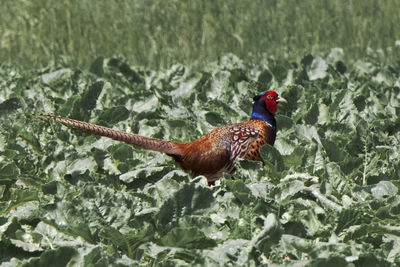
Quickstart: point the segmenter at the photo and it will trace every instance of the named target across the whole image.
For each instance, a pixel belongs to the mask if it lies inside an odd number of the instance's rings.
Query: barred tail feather
[[[172,142],[164,140],[152,138],[130,133],[125,132],[89,123],[67,118],[58,117],[53,115],[41,113],[39,114],[25,114],[25,116],[30,117],[36,117],[43,121],[55,121],[59,122],[72,129],[77,131],[107,137],[117,141],[121,141],[141,148],[160,152],[165,153],[171,155],[180,156],[181,154],[180,150],[177,149]]]

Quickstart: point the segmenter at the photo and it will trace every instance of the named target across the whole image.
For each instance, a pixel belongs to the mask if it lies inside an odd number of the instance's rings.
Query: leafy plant
[[[307,266],[311,265],[386,266],[400,264],[400,198],[398,194],[400,169],[399,86],[400,68],[399,64],[385,65],[368,59],[346,67],[333,53],[325,58],[306,56],[295,64],[267,60],[261,65],[249,65],[230,54],[196,72],[181,65],[174,65],[164,71],[144,70],[131,66],[119,59],[98,59],[93,63],[92,72],[53,67],[32,71],[22,71],[4,64],[0,69],[0,198],[0,260],[4,265],[119,265],[245,265],[254,266],[264,264]],[[265,146],[261,152],[266,161],[266,165],[238,159],[235,181],[225,175],[214,187],[208,187],[204,177],[192,177],[177,168],[167,156],[138,149],[103,138],[70,132],[63,126],[54,123],[27,120],[22,113],[44,112],[73,118],[154,137],[189,142],[219,125],[247,120],[251,109],[251,98],[262,89],[276,89],[290,104],[280,106],[276,117],[279,130],[275,147]]]

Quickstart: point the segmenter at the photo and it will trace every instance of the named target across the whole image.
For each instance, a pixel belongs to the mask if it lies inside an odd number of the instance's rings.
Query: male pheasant
[[[274,114],[277,110],[277,103],[282,102],[286,103],[285,99],[278,96],[275,91],[268,91],[255,96],[252,114],[250,120],[218,127],[202,137],[192,142],[183,143],[179,142],[172,142],[164,140],[141,136],[136,134],[128,133],[92,124],[76,120],[54,116],[47,114],[24,114],[27,116],[33,116],[38,117],[42,120],[50,120],[59,122],[74,130],[111,138],[115,140],[124,142],[142,148],[165,153],[173,158],[184,170],[189,171],[195,176],[203,175],[207,178],[209,183],[211,183],[220,178],[223,172],[231,174],[235,171],[234,161],[237,157],[251,160],[264,162],[260,155],[259,150],[263,144],[268,144],[273,145],[276,137],[276,125]]]

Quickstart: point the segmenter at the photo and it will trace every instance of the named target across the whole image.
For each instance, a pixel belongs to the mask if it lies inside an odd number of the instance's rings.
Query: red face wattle
[[[267,110],[272,114],[274,114],[277,110],[277,101],[281,100],[285,100],[283,98],[279,98],[277,93],[274,91],[270,91],[266,93],[261,97],[261,98],[265,100]],[[280,101],[282,102],[284,101]]]

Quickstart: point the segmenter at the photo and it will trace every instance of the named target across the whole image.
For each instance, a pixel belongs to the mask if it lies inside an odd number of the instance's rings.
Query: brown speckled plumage
[[[213,130],[199,139],[189,143],[173,143],[175,147],[182,152],[182,156],[173,156],[183,169],[191,171],[195,175],[203,175],[207,177],[210,182],[216,180],[221,177],[222,172],[233,173],[235,169],[234,162],[237,157],[245,157],[251,147],[251,145],[259,136],[260,127],[253,121],[240,122],[242,123],[226,125]]]
[[[265,144],[273,145],[275,141],[276,134],[274,129],[264,122],[260,120],[252,120],[248,121],[255,125],[254,127],[258,128],[259,133],[258,137],[256,141],[252,143],[250,151],[249,151],[245,157],[246,159],[256,161],[261,161],[265,166],[265,163],[260,154],[259,149]]]
[[[59,122],[67,126],[73,130],[106,137],[142,148],[165,153],[173,158],[184,170],[189,171],[195,176],[200,175],[204,175],[208,180],[211,183],[220,178],[223,172],[231,174],[235,171],[234,161],[238,157],[256,161],[260,161],[265,164],[260,154],[259,149],[265,144],[273,145],[275,141],[276,132],[274,124],[273,114],[276,110],[276,102],[280,100],[275,91],[271,91],[255,97],[255,106],[253,109],[252,119],[244,122],[226,125],[217,128],[195,141],[186,143],[174,142],[132,134],[89,123],[67,118],[63,118],[46,114],[26,114],[26,116],[33,116],[46,121],[50,120]],[[259,112],[254,114],[254,110],[258,111],[261,109],[261,114],[263,111],[272,110],[269,114],[273,124],[269,123],[263,119],[254,119],[253,116],[260,116]],[[271,99],[272,92],[274,94]]]

